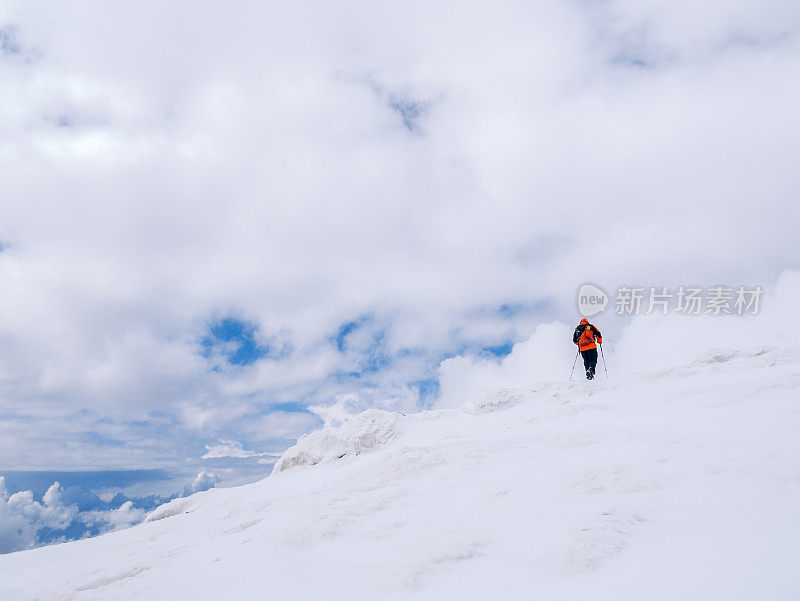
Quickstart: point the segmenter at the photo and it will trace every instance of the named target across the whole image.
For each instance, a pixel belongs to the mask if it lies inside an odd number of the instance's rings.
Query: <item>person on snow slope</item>
[[[602,344],[602,336],[600,331],[585,318],[583,318],[575,329],[573,336],[573,341],[578,347],[583,360],[587,379],[592,380],[594,376],[598,358],[597,344]]]

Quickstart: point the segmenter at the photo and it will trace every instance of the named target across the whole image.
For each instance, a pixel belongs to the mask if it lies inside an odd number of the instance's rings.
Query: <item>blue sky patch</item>
[[[419,397],[420,404],[426,407],[430,406],[439,396],[441,387],[438,378],[429,378],[411,382],[410,385],[417,390]]]
[[[653,67],[654,63],[650,61],[643,56],[631,52],[623,51],[612,57],[611,62],[616,65],[635,68],[645,69]]]
[[[506,319],[514,319],[523,316],[528,316],[536,314],[540,314],[551,308],[547,301],[543,300],[538,302],[528,303],[509,303],[501,305],[497,308],[497,313],[502,317]]]
[[[373,374],[391,366],[393,358],[387,344],[387,332],[381,327],[376,325],[374,317],[370,315],[365,315],[353,320],[347,321],[341,324],[331,339],[332,343],[340,353],[352,355],[355,369],[338,374],[338,378],[353,379],[358,379],[367,374]]]
[[[514,342],[508,341],[500,345],[483,347],[483,352],[490,355],[495,357],[502,358],[510,354],[512,350]]]
[[[404,97],[395,95],[390,95],[387,101],[387,105],[400,116],[404,126],[407,130],[413,133],[420,133],[420,128],[419,121],[428,107],[427,103]]]
[[[411,133],[418,134],[422,133],[420,122],[427,112],[431,105],[431,101],[414,98],[409,91],[392,91],[369,75],[365,81],[371,88],[376,97],[387,107],[399,116],[405,129]]]
[[[333,340],[338,351],[343,352],[347,351],[347,337],[359,329],[370,320],[370,316],[362,316],[356,320],[344,322],[337,330],[336,334],[334,335]]]
[[[383,343],[382,338],[377,340],[375,346],[370,349],[365,359],[359,364],[361,374],[369,374],[376,373],[390,366],[392,362],[392,357],[388,352],[380,348]]]
[[[121,447],[125,445],[125,441],[105,437],[96,432],[90,431],[83,433],[81,442],[87,442],[97,446],[108,447]]]
[[[249,365],[262,358],[267,357],[270,353],[270,347],[260,345],[256,340],[257,326],[234,318],[224,318],[212,324],[209,329],[209,334],[202,339],[203,356],[210,357],[216,354],[220,354],[225,357],[230,364],[241,366]]]
[[[0,28],[0,55],[4,56],[8,56],[20,53],[22,51],[22,47],[20,43],[16,26],[10,25]]]

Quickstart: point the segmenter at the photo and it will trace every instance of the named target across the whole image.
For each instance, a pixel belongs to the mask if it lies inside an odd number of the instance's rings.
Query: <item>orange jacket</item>
[[[579,350],[583,351],[597,348],[596,343],[602,344],[602,336],[599,330],[584,318],[576,328],[573,337],[573,342],[579,346]]]

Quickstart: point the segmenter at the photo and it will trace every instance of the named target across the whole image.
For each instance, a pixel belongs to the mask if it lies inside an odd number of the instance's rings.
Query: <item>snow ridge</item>
[[[374,409],[303,437],[281,457],[270,478],[242,487],[211,490],[159,507],[144,524],[100,537],[0,556],[0,597],[22,601],[45,599],[96,600],[176,598],[198,601],[281,599],[483,600],[544,598],[553,601],[643,599],[650,601],[800,599],[795,565],[800,537],[797,431],[800,427],[800,355],[784,348],[742,351],[721,350],[684,365],[613,380],[538,383],[516,388],[492,388],[475,396],[461,408],[404,415]]]

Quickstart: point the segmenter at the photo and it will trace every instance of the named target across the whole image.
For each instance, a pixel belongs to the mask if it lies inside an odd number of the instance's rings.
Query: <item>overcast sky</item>
[[[440,363],[453,358],[499,360],[543,323],[574,321],[576,288],[586,280],[603,286],[774,285],[782,271],[800,266],[798,243],[800,172],[800,12],[796,0],[458,2],[49,2],[5,0],[0,15],[0,469],[172,466],[210,452],[260,453],[284,447],[335,408],[381,407],[409,411],[435,405],[441,396]]]

